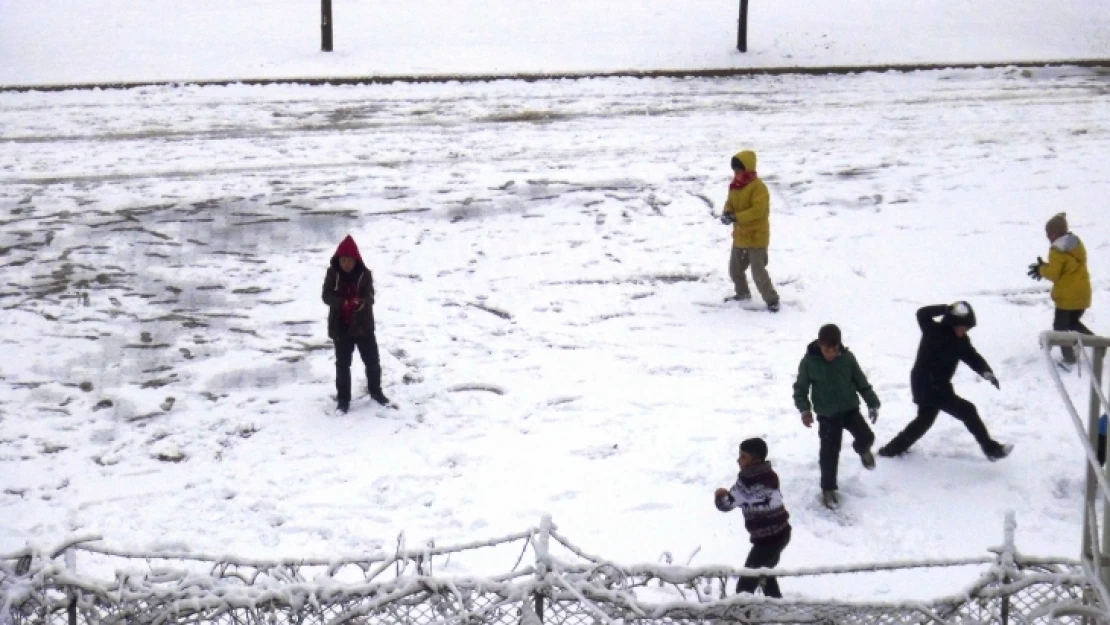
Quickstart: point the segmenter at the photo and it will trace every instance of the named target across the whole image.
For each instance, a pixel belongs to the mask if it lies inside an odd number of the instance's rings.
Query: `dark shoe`
[[[349,400],[339,400],[337,404],[337,410],[343,413],[347,413],[349,410],[350,404]]]
[[[866,469],[871,470],[875,469],[876,465],[875,457],[870,450],[860,453],[860,457],[863,465]]]
[[[1013,450],[1013,444],[998,444],[998,445],[988,450],[984,450],[988,459],[993,462],[1007,457]]]
[[[825,490],[822,494],[822,502],[825,507],[835,511],[839,506],[839,500],[837,491],[833,490]]]
[[[372,390],[370,393],[370,396],[373,400],[382,405],[387,405],[391,402],[384,394],[380,389],[376,390]]]
[[[769,311],[777,313],[780,309],[780,304],[777,300],[776,302],[768,303],[767,307]]]
[[[723,299],[726,302],[740,302],[747,301],[751,299],[751,294],[745,294],[741,295],[737,294],[735,295],[729,296]]]
[[[898,452],[892,449],[888,446],[883,446],[877,452],[879,456],[887,458],[893,458],[901,455],[905,452]]]

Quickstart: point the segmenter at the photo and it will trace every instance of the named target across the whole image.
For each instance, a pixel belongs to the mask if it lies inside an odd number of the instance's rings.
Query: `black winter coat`
[[[955,396],[951,381],[961,360],[978,374],[982,375],[991,370],[984,358],[976,351],[968,337],[957,337],[951,326],[934,320],[948,311],[947,305],[924,306],[917,311],[917,318],[922,334],[915,362],[911,372],[911,386],[914,402],[920,405],[939,405]]]
[[[328,335],[330,339],[374,337],[375,323],[373,314],[374,292],[372,273],[359,260],[354,270],[347,276],[338,268],[337,260],[333,259],[332,265],[327,271],[322,290],[322,301],[329,306],[328,324]],[[344,302],[341,289],[344,281],[355,280],[358,297],[361,301],[360,306],[351,313],[349,323],[344,324],[342,320],[342,306]]]

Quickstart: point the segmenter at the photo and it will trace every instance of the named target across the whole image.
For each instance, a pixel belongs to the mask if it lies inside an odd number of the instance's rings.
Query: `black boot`
[[[879,456],[887,458],[893,458],[902,455],[904,452],[891,447],[888,443],[888,445],[881,447],[877,452]]]
[[[1007,457],[1013,451],[1013,444],[1000,444],[994,441],[993,445],[987,446],[984,447],[984,452],[988,459],[993,462]]]
[[[339,399],[337,403],[337,410],[343,413],[347,413],[349,411],[350,403],[349,399]]]
[[[382,405],[389,405],[389,400],[382,391],[381,384],[381,376],[382,374],[380,366],[375,366],[371,365],[366,368],[366,374],[370,397],[375,401]]]

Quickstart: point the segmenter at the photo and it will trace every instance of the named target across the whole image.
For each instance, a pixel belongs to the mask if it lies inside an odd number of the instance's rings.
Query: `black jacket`
[[[373,312],[374,294],[373,279],[370,270],[362,265],[361,259],[351,274],[344,274],[337,266],[337,261],[333,258],[333,264],[326,273],[322,291],[322,301],[330,307],[327,322],[329,339],[347,339],[373,337],[375,332],[375,324]],[[353,281],[356,286],[357,295],[361,301],[359,307],[351,312],[348,324],[343,323],[342,307],[344,302],[342,295],[344,285]]]
[[[951,381],[961,360],[981,376],[992,369],[976,350],[968,337],[958,338],[952,328],[950,318],[946,316],[943,323],[934,319],[948,313],[948,305],[925,306],[917,311],[917,319],[922,331],[922,336],[911,375],[911,386],[914,402],[920,405],[937,405],[955,396]]]

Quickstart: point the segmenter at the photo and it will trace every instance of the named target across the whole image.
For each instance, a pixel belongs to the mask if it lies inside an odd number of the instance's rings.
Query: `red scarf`
[[[358,296],[358,285],[360,273],[352,279],[343,279],[348,276],[341,276],[339,283],[338,293],[344,300],[341,310],[341,319],[343,324],[350,324],[351,318],[354,311],[360,304]]]
[[[730,183],[729,190],[738,190],[743,188],[757,178],[757,173],[754,171],[740,171],[742,172],[737,172],[734,178]]]

